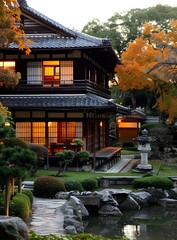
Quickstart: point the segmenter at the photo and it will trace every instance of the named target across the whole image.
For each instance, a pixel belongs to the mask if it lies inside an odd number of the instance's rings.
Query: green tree
[[[21,189],[21,179],[30,168],[35,164],[36,158],[36,154],[28,149],[24,147],[24,148],[19,146],[26,146],[21,144],[22,140],[20,141],[15,141],[15,131],[13,127],[13,123],[11,115],[7,108],[3,107],[1,103],[0,104],[0,137],[1,141],[0,148],[0,178],[1,188],[4,189],[4,185],[6,191],[5,208],[6,212],[5,213],[8,217],[9,211],[9,205],[10,195],[11,181],[12,183],[12,195],[14,191],[14,178],[17,178],[19,183],[19,192]]]
[[[144,9],[132,9],[125,13],[116,13],[111,17],[106,22],[102,23],[97,19],[95,19],[87,23],[87,25],[83,27],[83,32],[98,37],[103,37],[109,36],[113,47],[120,55],[127,47],[129,42],[135,40],[139,36],[141,36],[142,32],[142,25],[146,22],[157,23],[158,27],[163,29],[168,32],[169,28],[169,21],[177,19],[177,7],[173,7],[166,5],[160,5],[160,4],[156,6]]]

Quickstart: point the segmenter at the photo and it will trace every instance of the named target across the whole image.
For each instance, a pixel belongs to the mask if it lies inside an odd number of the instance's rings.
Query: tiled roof
[[[111,47],[110,42],[110,40],[106,38],[100,38],[91,36],[87,34],[85,34],[76,30],[72,30],[53,20],[41,13],[27,5],[26,1],[20,0],[18,0],[21,6],[22,13],[24,12],[40,19],[43,21],[56,29],[60,30],[66,34],[62,36],[60,35],[62,34],[38,34],[30,35],[30,34],[26,36],[34,42],[35,43],[30,45],[31,48],[46,48],[44,49],[51,48],[56,48],[60,49],[69,48],[76,48],[97,47],[101,47],[106,46],[108,47],[114,52]],[[10,45],[10,48],[18,48],[18,45],[14,43]]]
[[[95,40],[87,38],[81,37],[83,35],[79,34],[81,36],[76,38],[70,37],[63,37],[53,34],[42,34],[38,35],[37,34],[33,35],[28,35],[28,38],[32,40],[33,42],[34,43],[29,46],[32,48],[38,48],[49,49],[56,48],[60,49],[71,48],[76,48],[95,47],[101,46],[103,45],[101,40]],[[14,44],[11,44],[10,48],[17,48],[18,46],[19,45],[12,43]]]
[[[10,109],[38,109],[55,108],[59,108],[63,110],[70,108],[77,109],[75,110],[82,109],[101,109],[99,110],[110,109],[112,108],[125,112],[129,110],[125,108],[108,99],[91,94],[74,94],[76,95],[68,94],[57,94],[51,95],[47,94],[39,95],[35,94],[27,95],[17,95],[13,94],[15,95],[0,95],[0,101],[4,106],[9,108]]]

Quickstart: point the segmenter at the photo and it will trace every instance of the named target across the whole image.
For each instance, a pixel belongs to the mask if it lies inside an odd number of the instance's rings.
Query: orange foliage
[[[19,50],[24,50],[25,48],[25,53],[28,54],[30,53],[30,46],[31,42],[26,36],[24,31],[23,30],[23,25],[22,27],[21,22],[20,15],[21,13],[17,0],[0,0],[0,47],[3,48],[7,48],[13,42],[19,45]]]
[[[177,71],[177,52],[175,48],[177,48],[177,21],[172,21],[170,24],[172,31],[167,33],[148,23],[144,24],[142,34],[142,36],[129,43],[129,45],[126,51],[122,53],[121,60],[122,64],[116,66],[116,70],[119,83],[119,89],[124,91],[133,90],[140,90],[145,89],[154,90],[158,95],[157,103],[161,109],[161,110],[166,112],[169,116],[169,122],[177,116],[177,97],[177,90],[175,84],[177,83],[177,79],[176,75]],[[173,102],[173,107],[171,103],[171,102]]]

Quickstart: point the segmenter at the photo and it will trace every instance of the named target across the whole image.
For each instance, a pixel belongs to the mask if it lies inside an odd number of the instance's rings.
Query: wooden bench
[[[107,147],[90,154],[90,159],[93,163],[93,165],[95,164],[95,166],[97,169],[101,169],[106,170],[108,169],[118,162],[121,158],[121,152],[122,148],[120,147]],[[93,162],[95,161],[95,163]]]

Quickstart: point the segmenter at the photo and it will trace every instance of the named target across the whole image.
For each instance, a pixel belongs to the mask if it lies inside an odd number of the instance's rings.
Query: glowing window
[[[0,61],[0,68],[6,69],[10,69],[15,70],[15,61]]]

